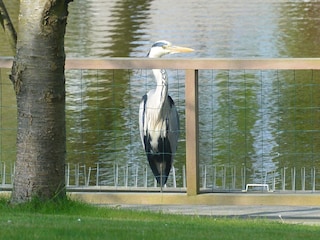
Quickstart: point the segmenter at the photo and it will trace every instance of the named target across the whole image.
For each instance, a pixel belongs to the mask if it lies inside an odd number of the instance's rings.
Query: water
[[[194,48],[195,52],[180,57],[201,58],[234,58],[251,57],[262,58],[293,57],[319,57],[320,5],[317,1],[277,1],[267,0],[223,1],[191,0],[179,1],[165,0],[151,1],[81,0],[70,4],[67,32],[65,41],[67,57],[145,57],[151,44],[156,40],[165,39],[177,44]],[[201,163],[234,166],[238,169],[245,166],[248,176],[255,181],[260,181],[266,174],[286,166],[308,167],[319,166],[320,153],[319,112],[319,73],[310,71],[200,71],[200,149]],[[68,163],[82,162],[92,166],[97,162],[139,163],[144,164],[146,160],[141,146],[137,123],[137,109],[142,95],[155,85],[152,76],[148,70],[120,71],[95,71],[67,71]],[[177,105],[181,120],[182,131],[176,161],[177,175],[181,177],[181,170],[185,160],[184,113],[184,72],[171,70],[169,74],[170,82],[170,93]],[[1,55],[12,55],[2,35],[0,49]],[[16,23],[17,16],[16,1],[6,1]],[[3,87],[4,94],[11,94],[9,87]]]

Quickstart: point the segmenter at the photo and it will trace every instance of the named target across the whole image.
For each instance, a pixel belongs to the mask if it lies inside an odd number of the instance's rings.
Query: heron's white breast
[[[158,146],[158,139],[167,137],[167,126],[168,122],[167,121],[169,108],[166,106],[167,102],[159,106],[159,102],[157,105],[155,101],[150,101],[153,99],[147,99],[149,100],[147,103],[145,111],[145,122],[144,131],[146,135],[147,131],[151,138],[151,142],[150,143],[151,145],[155,150]]]

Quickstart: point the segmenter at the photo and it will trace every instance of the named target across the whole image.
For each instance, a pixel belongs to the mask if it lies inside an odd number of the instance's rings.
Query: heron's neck
[[[156,96],[157,95],[161,105],[162,105],[167,98],[168,92],[168,77],[166,71],[163,69],[153,69],[153,73],[157,82],[156,92]]]

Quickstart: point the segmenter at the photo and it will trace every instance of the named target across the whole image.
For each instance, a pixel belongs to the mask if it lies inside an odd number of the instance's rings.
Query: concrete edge
[[[184,193],[109,193],[91,193],[73,192],[67,194],[73,199],[95,204],[130,204],[169,205],[175,204],[186,205],[254,205],[277,206],[281,205],[286,206],[320,206],[320,194],[254,194],[242,193],[238,194],[228,193],[211,193],[201,194],[194,196],[189,196]]]
[[[266,193],[206,193],[193,196],[189,196],[185,193],[159,193],[127,192],[68,192],[67,195],[72,199],[94,204],[123,204],[134,205],[138,204],[155,205],[240,205],[247,206],[245,205],[276,206],[320,206],[320,194],[305,193],[301,194],[283,193],[270,194]],[[0,191],[0,197],[10,197],[12,191]]]

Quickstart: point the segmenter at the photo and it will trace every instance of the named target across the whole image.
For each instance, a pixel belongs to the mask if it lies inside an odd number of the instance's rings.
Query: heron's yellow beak
[[[170,51],[171,54],[178,53],[182,53],[193,52],[194,50],[195,49],[185,47],[175,46],[167,46],[166,49]]]

